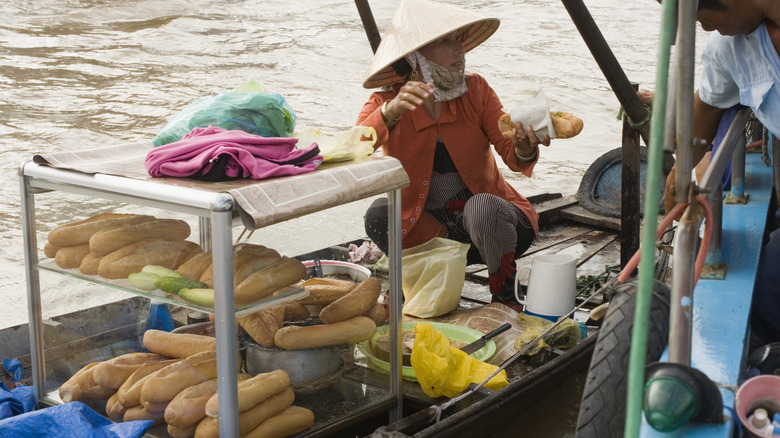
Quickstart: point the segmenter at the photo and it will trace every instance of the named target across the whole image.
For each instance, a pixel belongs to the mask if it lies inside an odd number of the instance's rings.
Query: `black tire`
[[[636,282],[628,282],[617,286],[612,296],[607,314],[599,331],[582,396],[576,430],[576,438],[623,437],[626,407],[626,394],[631,338],[635,310],[636,292]],[[670,289],[664,284],[656,280],[654,284],[649,324],[646,363],[657,361],[667,345],[669,322],[669,307]]]

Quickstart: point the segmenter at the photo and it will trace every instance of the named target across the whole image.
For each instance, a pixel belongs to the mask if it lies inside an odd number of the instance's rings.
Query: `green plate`
[[[463,341],[470,343],[482,337],[484,333],[470,328],[452,324],[432,322],[424,322],[430,324],[435,330],[448,338]],[[377,338],[385,333],[389,330],[389,326],[380,326],[372,338],[361,342],[357,344],[358,349],[371,360],[371,362],[384,372],[389,373],[390,369],[389,363],[374,356],[371,351],[371,347]],[[488,340],[485,346],[470,356],[482,361],[487,361],[495,354],[496,346],[494,340]],[[416,380],[415,372],[411,366],[402,366],[402,377],[412,380]],[[402,330],[407,331],[414,331],[414,327],[417,322],[404,322],[402,325]]]

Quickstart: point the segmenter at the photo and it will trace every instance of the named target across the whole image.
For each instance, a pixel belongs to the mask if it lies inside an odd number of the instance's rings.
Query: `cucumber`
[[[206,288],[184,288],[180,289],[178,295],[182,298],[193,303],[205,306],[213,307],[214,303],[214,290]]]
[[[162,266],[154,265],[147,265],[143,267],[141,272],[154,274],[160,277],[177,277],[184,278],[184,275],[176,271]]]
[[[166,292],[174,294],[178,294],[181,288],[204,288],[207,286],[205,283],[189,279],[183,276],[179,277],[167,276],[161,276],[153,282],[160,289]]]
[[[158,275],[146,272],[130,273],[128,279],[131,285],[141,290],[149,291],[154,290],[158,288],[155,283],[156,280],[160,278]]]

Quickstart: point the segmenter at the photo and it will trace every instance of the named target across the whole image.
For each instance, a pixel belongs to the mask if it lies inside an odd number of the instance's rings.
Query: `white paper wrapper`
[[[530,125],[534,128],[534,132],[540,140],[547,134],[552,140],[556,135],[551,121],[549,104],[544,92],[540,89],[532,99],[523,102],[510,109],[509,114],[514,122],[521,122],[523,126]]]

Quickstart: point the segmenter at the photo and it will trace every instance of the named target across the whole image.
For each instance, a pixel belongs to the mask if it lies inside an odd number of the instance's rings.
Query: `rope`
[[[651,105],[643,103],[642,105],[645,109],[645,114],[642,119],[636,122],[626,115],[629,125],[633,129],[639,131],[643,129],[650,121],[652,117],[652,109]],[[623,116],[625,112],[623,107],[621,106],[617,116],[617,120],[622,120]]]

